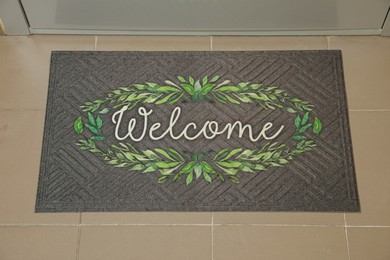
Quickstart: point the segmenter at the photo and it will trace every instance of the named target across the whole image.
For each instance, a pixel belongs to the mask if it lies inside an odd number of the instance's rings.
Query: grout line
[[[214,260],[214,214],[212,211],[211,218],[211,259]]]
[[[360,225],[362,226],[356,225],[320,225],[312,224],[314,225],[294,224],[235,224],[231,223],[227,224],[217,224],[213,222],[212,224],[159,224],[155,223],[147,224],[146,223],[142,224],[130,224],[132,223],[124,224],[115,224],[111,223],[99,224],[0,224],[0,227],[96,227],[103,226],[101,227],[132,226],[189,226],[212,227],[219,226],[217,227],[224,226],[237,226],[270,227],[302,227],[335,228],[345,228],[343,227],[352,228],[390,228],[390,226],[380,225]]]
[[[344,212],[344,225],[345,235],[346,241],[347,251],[348,259],[351,260],[350,254],[349,241],[348,236],[347,223],[346,219],[346,215]]]
[[[78,229],[78,236],[77,240],[76,255],[76,260],[79,260],[80,244],[81,240],[81,226],[79,226]]]
[[[95,36],[94,50],[96,51],[97,49],[97,44],[98,36]]]
[[[83,224],[80,226],[87,226],[85,227],[93,226],[91,227],[98,226],[108,226],[106,227],[115,226],[200,226],[209,227],[212,225],[210,224]]]
[[[34,108],[28,109],[30,108],[23,109],[7,108],[0,108],[0,112],[44,112],[45,110],[46,109]]]
[[[330,50],[330,46],[329,39],[330,37],[329,36],[325,36],[326,38],[327,45],[327,49]]]
[[[78,230],[77,246],[76,249],[76,260],[79,260],[80,243],[81,239],[81,235],[82,213],[80,213],[79,221]]]
[[[322,227],[326,228],[333,227],[344,227],[344,225],[313,225],[295,224],[214,224],[214,226],[244,226],[263,227],[318,227],[322,228]]]
[[[210,36],[210,50],[213,51],[213,36]]]
[[[390,110],[390,109],[349,109],[349,111],[362,112],[360,111],[365,112],[389,112]]]
[[[363,225],[359,226],[351,225],[346,225],[346,227],[351,228],[390,228],[390,226],[386,226],[374,225]]]
[[[0,224],[0,227],[76,227],[81,226],[78,224]]]

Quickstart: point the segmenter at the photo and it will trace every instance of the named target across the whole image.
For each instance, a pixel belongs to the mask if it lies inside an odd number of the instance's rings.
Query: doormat
[[[56,51],[52,53],[48,98],[36,207],[36,212],[125,211],[293,211],[352,212],[360,210],[353,160],[341,56],[341,51],[198,52],[78,52]]]

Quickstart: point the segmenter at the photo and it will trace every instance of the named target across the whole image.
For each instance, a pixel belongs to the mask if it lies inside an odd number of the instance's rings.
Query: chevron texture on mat
[[[342,67],[341,53],[337,51],[281,51],[277,52],[53,52],[52,57],[47,107],[36,208],[36,212],[103,211],[360,211],[353,161]],[[218,75],[235,83],[244,82],[263,83],[279,87],[294,97],[309,101],[315,106],[314,111],[323,123],[324,129],[317,139],[317,147],[312,151],[296,158],[289,164],[253,174],[241,174],[240,183],[214,181],[210,184],[203,180],[196,180],[188,186],[182,181],[157,184],[158,175],[151,173],[130,172],[124,168],[115,168],[86,151],[82,151],[75,145],[79,138],[73,131],[73,122],[81,113],[80,106],[87,101],[97,100],[116,88],[136,83],[153,82],[162,84],[167,80],[178,82],[177,75],[197,78]],[[287,126],[294,126],[294,118],[288,113],[278,110],[265,110],[250,104],[232,105],[204,102],[189,102],[170,105],[144,105],[154,111],[150,117],[150,122],[161,122],[164,129],[175,105],[183,109],[176,128],[181,129],[190,121],[200,125],[208,120],[214,120],[222,124],[238,120],[259,130],[268,120],[276,125],[284,124],[287,128],[277,140],[282,141],[295,132]],[[137,144],[138,148],[173,148],[179,151],[197,152],[242,147],[253,150],[257,145],[245,138],[234,136],[228,140],[223,135],[211,140],[199,138],[193,141],[166,139],[154,141],[147,138]],[[104,122],[103,133],[114,133],[114,125],[110,123],[112,113],[102,117]],[[114,136],[109,140],[114,143]]]

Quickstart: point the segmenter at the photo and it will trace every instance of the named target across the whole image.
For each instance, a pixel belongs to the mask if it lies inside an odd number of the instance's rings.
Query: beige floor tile
[[[25,37],[8,36],[0,38],[0,55],[1,59],[0,66],[0,109],[44,109],[46,104],[46,100],[49,76],[50,56],[52,50],[93,50],[95,41],[93,36],[33,36]]]
[[[252,224],[293,225],[334,225],[338,226],[340,225],[344,225],[344,218],[343,213],[323,213],[301,212],[296,213],[286,212],[275,213],[267,212],[219,212],[214,214],[214,223],[219,224]]]
[[[331,49],[341,49],[343,54],[344,70],[348,94],[349,106],[352,109],[390,109],[390,89],[389,85],[390,79],[390,37],[368,36],[361,37],[353,36],[348,37],[329,37],[329,44]]]
[[[348,235],[350,251],[351,259],[354,260],[390,260],[390,228],[348,228]]]
[[[214,228],[214,260],[244,259],[246,260],[257,259],[263,259],[282,260],[286,259],[293,260],[310,260],[314,259],[329,260],[348,260],[344,228],[316,227],[264,227],[242,226],[218,226]]]
[[[85,260],[89,259],[94,260],[101,260],[134,259],[140,260],[147,259],[167,259],[171,260],[200,259],[204,260],[211,259],[211,227],[169,226],[119,226],[117,227],[82,227],[79,260]]]
[[[347,225],[390,225],[390,169],[386,163],[389,159],[389,155],[388,148],[390,145],[389,131],[390,127],[390,112],[350,112],[353,146],[357,176],[359,194],[361,205],[361,213],[355,213],[347,214]]]
[[[211,224],[211,213],[207,212],[125,212],[121,213],[117,212],[113,212],[111,213],[82,213],[82,223],[85,224]]]
[[[190,50],[199,51],[206,51],[210,50],[210,37],[199,36],[195,37],[196,36],[99,36],[97,42],[97,50],[129,51],[192,51]]]
[[[246,50],[308,50],[327,49],[327,41],[325,37],[320,36],[293,36],[265,36],[254,36],[250,37],[246,36],[236,37],[217,36],[212,38],[212,50],[216,51],[219,50],[237,50],[235,51]]]
[[[0,227],[0,259],[5,260],[27,260],[63,260],[76,259],[76,255],[78,234],[78,227]]]
[[[0,112],[0,217],[0,224],[78,224],[80,214],[76,213],[67,214],[61,213],[34,213],[35,203],[36,196],[43,131],[44,111],[17,111],[3,112]]]

